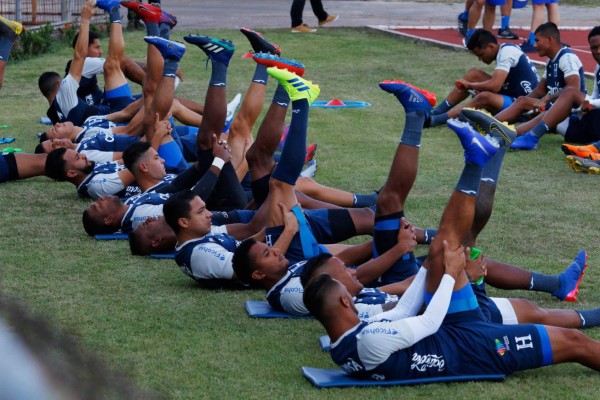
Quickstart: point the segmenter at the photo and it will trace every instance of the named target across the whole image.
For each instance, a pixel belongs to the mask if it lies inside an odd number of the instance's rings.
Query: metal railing
[[[85,0],[0,0],[0,14],[6,18],[19,21],[23,24],[32,28],[49,23],[53,25],[58,26],[73,22],[78,19]],[[97,10],[92,21],[94,23],[104,22],[106,18],[102,10]]]

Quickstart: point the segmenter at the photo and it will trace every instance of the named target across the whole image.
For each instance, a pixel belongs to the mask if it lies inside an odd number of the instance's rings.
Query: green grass
[[[79,219],[88,202],[77,198],[74,186],[38,178],[0,185],[3,213],[0,241],[1,286],[4,291],[23,299],[34,311],[47,316],[89,351],[95,352],[142,387],[175,398],[310,398],[429,397],[505,399],[510,398],[597,398],[598,374],[579,366],[559,366],[516,374],[503,383],[473,383],[382,389],[315,390],[300,374],[300,366],[334,367],[329,357],[318,349],[317,338],[325,332],[316,321],[253,320],[247,317],[242,304],[246,299],[263,299],[262,291],[213,291],[200,289],[171,262],[130,256],[126,242],[96,242],[85,235]],[[308,140],[319,142],[317,181],[356,192],[367,192],[382,186],[403,127],[404,112],[394,97],[378,89],[379,80],[398,78],[437,92],[440,100],[468,67],[483,65],[466,53],[412,44],[364,29],[333,29],[325,34],[291,36],[284,30],[267,31],[265,35],[283,47],[285,56],[303,61],[307,66],[306,77],[321,85],[321,99],[339,98],[371,102],[370,108],[350,110],[311,110]],[[558,135],[547,135],[536,152],[509,153],[506,157],[493,215],[478,244],[488,256],[544,273],[559,273],[582,247],[588,247],[590,267],[583,282],[578,309],[600,306],[598,262],[600,237],[597,227],[598,177],[573,173],[565,164]],[[418,226],[435,227],[458,176],[464,159],[458,141],[446,127],[424,131],[419,175],[406,207],[408,217]],[[37,76],[44,70],[62,71],[71,49],[62,48],[34,60],[9,64],[0,96],[1,122],[10,126],[1,136],[16,136],[15,146],[31,152],[35,144],[34,133],[44,128],[37,123],[47,107],[36,86]],[[239,31],[205,31],[206,34],[234,39],[239,49],[231,65],[228,80],[228,98],[246,89],[253,72],[253,62],[238,58],[249,46]],[[178,94],[202,101],[209,76],[199,50],[190,45],[181,66],[186,76]],[[573,308],[541,293],[490,291],[495,295],[525,296],[546,307]],[[127,53],[141,59],[145,52],[140,33],[126,33]],[[588,330],[589,334],[600,339],[600,329]],[[268,86],[267,105],[276,85]],[[181,32],[176,32],[173,39],[181,39]]]

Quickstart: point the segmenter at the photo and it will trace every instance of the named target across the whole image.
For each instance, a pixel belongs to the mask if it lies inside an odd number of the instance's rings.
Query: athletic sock
[[[415,147],[420,147],[423,127],[423,124],[425,120],[425,112],[421,111],[414,111],[406,113],[405,125],[400,142],[402,144]]]
[[[527,40],[529,44],[534,45],[535,41],[535,34],[534,32],[530,32]]]
[[[158,23],[152,22],[145,22],[147,34],[147,36],[160,36],[160,33]]]
[[[160,23],[159,26],[159,33],[160,37],[166,39],[166,40],[170,40],[171,27],[170,26],[168,23]]]
[[[257,64],[256,66],[254,75],[252,79],[252,82],[260,84],[266,85],[268,80],[267,66],[261,65],[262,64]]]
[[[464,20],[468,20],[468,10],[465,10],[459,15],[460,19]]]
[[[531,276],[530,286],[529,290],[550,293],[557,291],[560,287],[560,281],[558,275],[546,275],[533,272],[532,271]]]
[[[501,29],[505,29],[510,26],[510,16],[501,16]]]
[[[547,124],[546,124],[542,121],[540,121],[530,132],[539,138],[541,138],[544,134],[548,133],[550,129],[549,128]]]
[[[440,114],[445,113],[450,110],[453,107],[446,98],[442,102],[431,111],[431,116]]]
[[[280,84],[279,83],[274,94],[273,101],[271,102],[275,103],[280,106],[288,108],[290,100],[289,96],[284,87]]]
[[[292,102],[292,117],[290,126],[286,141],[282,151],[280,161],[277,165],[272,175],[273,178],[291,185],[295,185],[296,181],[302,170],[304,164],[306,153],[306,141],[308,121],[309,104],[306,99],[300,99]]]
[[[178,67],[178,61],[168,58],[164,60],[163,75],[163,76],[170,77],[171,77],[175,78]]]
[[[503,163],[503,159],[506,153],[506,148],[501,144],[500,147],[494,156],[491,158],[483,169],[480,180],[491,184],[497,185],[501,169]]]
[[[479,185],[481,179],[483,167],[471,162],[466,162],[461,175],[458,181],[455,189],[469,196],[476,196],[478,191]]]
[[[227,67],[225,64],[215,61],[211,61],[212,67],[211,76],[209,84],[211,86],[226,86],[227,80]]]
[[[0,60],[6,62],[8,62],[9,58],[13,45],[14,42],[9,39],[9,38],[5,36],[1,36],[3,37],[0,37]]]
[[[424,244],[431,244],[431,243],[433,239],[436,235],[437,233],[437,229],[431,228],[430,229],[426,229],[424,233]]]
[[[433,127],[445,124],[448,120],[449,118],[447,112],[444,112],[439,114],[433,115],[431,117],[431,126]]]
[[[120,4],[119,5],[112,7],[109,12],[109,18],[111,23],[121,23]]]
[[[375,204],[378,196],[376,193],[370,194],[360,194],[354,193],[353,196],[353,203],[352,207],[359,208],[365,207],[369,207]]]
[[[578,314],[580,318],[581,324],[580,328],[589,328],[594,327],[600,325],[600,308],[592,310],[575,310]]]
[[[468,29],[466,34],[465,38],[470,38],[470,36],[474,33],[475,29]]]

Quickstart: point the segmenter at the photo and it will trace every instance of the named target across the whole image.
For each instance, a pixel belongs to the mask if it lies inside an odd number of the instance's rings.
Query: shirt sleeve
[[[495,69],[504,71],[509,72],[509,70],[517,65],[522,53],[520,50],[515,47],[511,46],[505,46],[500,49],[496,62],[496,67]]]
[[[595,69],[594,74],[595,79],[593,88],[594,88],[592,93],[591,98],[595,100],[600,98],[600,94],[598,91],[598,83],[597,79],[598,75],[598,71],[600,70],[600,65],[596,65]]]
[[[280,297],[280,303],[285,312],[294,315],[306,315],[310,313],[306,308],[303,302],[303,291],[295,291],[297,292],[282,293]]]
[[[582,64],[580,60],[576,55],[569,52],[559,59],[559,69],[562,70],[565,78],[572,75],[579,74],[580,67],[582,69]]]
[[[211,234],[227,234],[227,226],[225,225],[213,225],[211,228]]]
[[[109,174],[98,174],[89,181],[87,185],[87,189],[89,196],[93,199],[97,199],[102,196],[113,195],[119,192],[125,188],[125,186],[122,181],[117,171]]]
[[[422,266],[415,277],[415,278],[398,303],[393,309],[374,316],[370,321],[391,320],[398,320],[417,315],[423,304],[424,299],[426,274],[427,270]]]
[[[217,243],[204,243],[194,248],[191,258],[191,270],[195,278],[202,279],[232,279],[234,271],[233,272],[232,261],[233,253],[228,251]]]
[[[87,57],[84,62],[83,70],[81,75],[87,78],[90,78],[98,74],[103,74],[104,70],[103,70],[105,59],[97,57]]]
[[[79,99],[77,95],[77,91],[79,87],[79,83],[74,79],[72,75],[68,74],[62,81],[59,88],[58,92],[56,96],[56,100],[61,109],[66,116],[71,110],[77,106]]]

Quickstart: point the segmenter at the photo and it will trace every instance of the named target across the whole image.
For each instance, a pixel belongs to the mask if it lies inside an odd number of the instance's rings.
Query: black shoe
[[[249,41],[253,49],[254,53],[267,53],[275,55],[278,55],[282,52],[279,46],[266,40],[260,33],[252,30],[248,28],[241,28],[240,30],[246,37]]]
[[[510,27],[507,26],[506,28],[502,29],[502,28],[498,30],[498,36],[499,38],[508,39],[514,40],[519,39],[519,35],[511,31]]]

